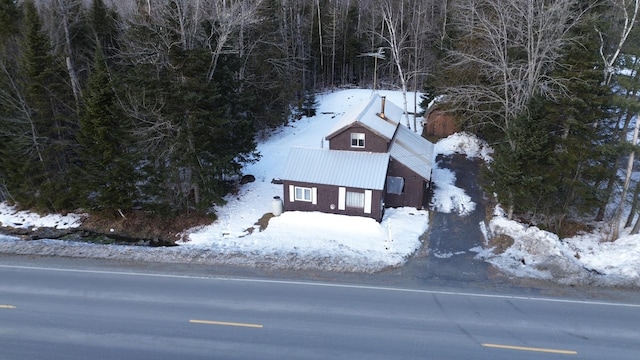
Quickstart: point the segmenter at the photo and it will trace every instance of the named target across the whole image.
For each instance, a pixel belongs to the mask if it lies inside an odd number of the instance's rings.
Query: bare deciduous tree
[[[409,45],[409,31],[406,30],[404,22],[405,20],[405,1],[398,2],[391,0],[383,0],[380,4],[380,10],[386,31],[381,32],[379,35],[388,46],[390,50],[393,62],[397,70],[403,96],[403,108],[407,127],[411,129],[407,107],[407,85],[409,78],[408,71],[405,67],[405,62]]]
[[[474,122],[481,123],[488,123],[499,129],[506,135],[510,145],[515,149],[516,145],[508,136],[512,122],[517,116],[526,115],[529,101],[535,96],[554,98],[564,90],[563,80],[550,75],[551,71],[558,66],[563,50],[572,39],[568,35],[569,30],[575,25],[581,15],[576,9],[576,0],[460,0],[452,4],[451,23],[462,36],[458,40],[461,45],[450,51],[451,67],[472,70],[484,81],[480,83],[469,83],[447,89],[448,100],[462,109],[470,110],[478,115]]]
[[[620,55],[628,37],[635,25],[640,8],[640,0],[608,0],[613,7],[619,11],[622,24],[619,37],[618,37],[615,45],[611,51],[605,51],[605,43],[603,34],[600,30],[596,29],[600,35],[601,41],[600,54],[604,64],[603,72],[605,84],[609,84],[614,73],[614,65]]]
[[[219,58],[225,51],[239,52],[238,44],[234,44],[230,49],[226,49],[232,39],[232,35],[238,34],[247,27],[251,25],[258,24],[262,21],[258,14],[264,0],[211,0],[207,7],[209,11],[207,15],[212,24],[209,36],[209,40],[211,55],[211,61],[207,77],[207,81],[211,81],[215,72]]]
[[[31,116],[33,112],[30,108],[18,83],[13,77],[12,72],[8,70],[4,60],[0,64],[0,70],[5,78],[9,87],[5,89],[0,89],[0,101],[14,116],[5,118],[0,134],[12,137],[15,140],[14,145],[21,145],[19,149],[14,149],[19,153],[28,158],[36,158],[40,163],[44,161],[42,153],[43,143],[43,139],[39,135],[34,122]]]

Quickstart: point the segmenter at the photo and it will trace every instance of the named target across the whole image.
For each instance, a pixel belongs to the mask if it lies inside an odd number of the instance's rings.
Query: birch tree
[[[611,5],[616,12],[622,25],[619,30],[619,34],[614,37],[613,46],[607,51],[603,33],[599,30],[601,41],[600,53],[603,63],[603,82],[609,86],[615,71],[614,66],[623,51],[627,40],[636,25],[638,14],[640,10],[640,0],[609,0]],[[631,151],[628,157],[625,177],[619,202],[616,207],[610,222],[611,231],[610,240],[615,241],[619,236],[620,225],[622,220],[622,215],[631,179],[635,157],[635,151]],[[635,147],[638,141],[638,133],[640,129],[640,121],[636,115],[636,119],[633,133],[632,146]],[[621,140],[626,141],[624,136]]]
[[[395,65],[400,83],[403,97],[403,109],[407,127],[411,128],[407,106],[407,90],[409,75],[404,61],[408,54],[409,46],[408,42],[409,38],[409,33],[405,26],[405,1],[398,2],[391,0],[382,0],[380,7],[381,12],[386,31],[381,32],[379,35],[388,46],[390,51],[393,63]]]
[[[56,13],[62,21],[60,25],[64,36],[64,48],[65,63],[76,105],[76,109],[79,109],[82,96],[81,87],[75,58],[73,55],[72,34],[71,36],[72,17],[79,12],[80,3],[73,0],[55,0]]]
[[[604,83],[609,85],[615,71],[614,66],[623,49],[628,38],[635,26],[640,8],[640,0],[608,0],[608,3],[615,9],[622,24],[619,30],[619,35],[614,37],[614,46],[610,49],[606,49],[604,35],[600,29],[595,29],[599,32],[601,40],[600,54],[604,65],[603,69]]]

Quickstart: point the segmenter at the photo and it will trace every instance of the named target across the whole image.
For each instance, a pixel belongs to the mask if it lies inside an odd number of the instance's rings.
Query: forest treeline
[[[483,185],[513,215],[558,231],[572,215],[589,214],[599,220],[620,221],[625,198],[640,197],[631,180],[617,177],[623,160],[633,159],[635,145],[626,139],[638,110],[637,56],[640,43],[637,27],[638,0],[199,0],[0,0],[0,197],[22,207],[50,211],[67,211],[80,208],[112,215],[140,209],[167,215],[208,210],[232,190],[244,164],[259,159],[255,142],[271,130],[315,111],[315,93],[346,87],[372,87],[423,93],[422,107],[437,99],[437,108],[452,113],[461,129],[481,136],[495,149],[494,160],[483,176]],[[406,96],[404,107],[410,109],[415,97]]]

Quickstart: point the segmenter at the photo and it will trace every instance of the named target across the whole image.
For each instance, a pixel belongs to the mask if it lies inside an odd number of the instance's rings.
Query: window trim
[[[313,200],[313,189],[310,187],[294,186],[294,201],[312,202]],[[302,197],[298,197],[300,189]],[[307,193],[308,195],[308,200],[306,197]]]
[[[359,133],[353,132],[355,133],[350,133],[350,144],[352,148],[365,148],[366,144],[365,139],[365,133]]]

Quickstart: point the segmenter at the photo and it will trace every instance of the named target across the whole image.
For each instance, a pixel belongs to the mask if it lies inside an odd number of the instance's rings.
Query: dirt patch
[[[265,213],[255,224],[255,225],[259,225],[259,231],[264,231],[268,226],[269,220],[274,217],[274,214],[272,213]]]
[[[131,239],[131,242],[136,242],[142,240],[150,241],[152,245],[172,245],[179,240],[186,236],[185,230],[196,227],[211,224],[216,218],[211,215],[194,214],[165,217],[147,213],[143,211],[133,211],[119,216],[92,215],[82,223],[82,225],[77,230],[100,234],[120,240]]]
[[[500,235],[495,236],[489,240],[489,247],[494,247],[493,254],[501,254],[505,252],[508,248],[514,244],[514,239],[508,235],[502,234],[498,234]]]
[[[593,226],[584,223],[577,220],[568,219],[563,222],[562,226],[561,238],[570,238],[581,234],[585,234],[593,232]],[[558,233],[556,228],[551,231]]]

